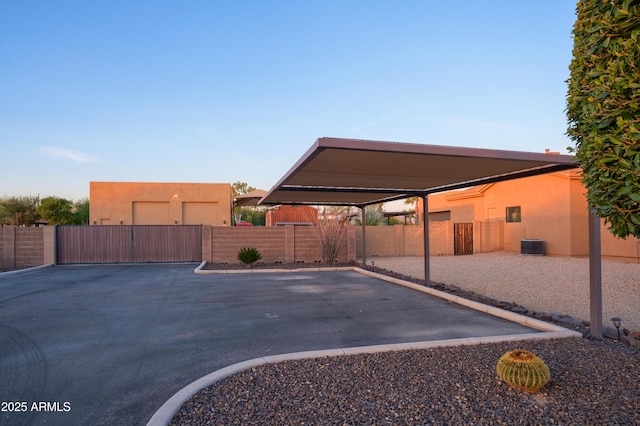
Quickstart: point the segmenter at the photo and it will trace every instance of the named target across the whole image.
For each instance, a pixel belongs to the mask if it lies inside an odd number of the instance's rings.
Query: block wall
[[[396,225],[394,226],[366,226],[365,234],[367,257],[401,256],[424,256],[424,243],[422,226],[413,226]],[[433,222],[429,224],[429,238],[430,242],[429,249],[431,255],[453,255],[453,223],[448,222]],[[358,258],[362,257],[362,227],[355,227],[356,236],[356,252]]]
[[[205,257],[206,251],[203,251],[204,260],[212,262],[238,263],[236,257],[239,250],[244,247],[253,247],[260,251],[263,263],[313,263],[322,261],[318,241],[312,227],[308,226],[301,226],[287,225],[274,227],[211,227],[210,233],[203,229],[203,240],[210,234],[210,242],[204,244],[210,247],[210,255]],[[339,261],[344,262],[355,260],[355,230],[349,229],[342,248],[339,253]]]
[[[55,227],[51,226],[45,227],[28,227],[2,226],[0,229],[0,269],[6,269],[23,268],[54,263],[55,259]]]

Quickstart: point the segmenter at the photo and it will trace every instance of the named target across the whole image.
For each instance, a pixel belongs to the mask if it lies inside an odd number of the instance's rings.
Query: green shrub
[[[604,218],[610,231],[617,237],[624,238],[630,235],[640,237],[640,135],[640,28],[640,2],[636,0],[613,0],[609,1],[581,0],[577,3],[577,17],[573,31],[574,39],[573,58],[570,65],[571,76],[568,81],[567,114],[569,125],[567,133],[575,143],[575,153],[583,172],[582,179],[586,188],[589,207],[600,217]]]
[[[262,258],[260,252],[256,249],[252,247],[244,247],[239,250],[237,257],[238,260],[246,265],[250,266],[252,264],[258,261]]]

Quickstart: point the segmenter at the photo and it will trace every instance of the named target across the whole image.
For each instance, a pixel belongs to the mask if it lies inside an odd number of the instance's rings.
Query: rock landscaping
[[[388,425],[458,424],[493,425],[609,424],[616,425],[640,424],[640,349],[613,339],[589,340],[587,323],[559,313],[537,312],[510,302],[504,302],[448,285],[432,283],[432,287],[473,300],[557,324],[583,333],[584,338],[514,342],[438,348],[291,361],[257,367],[234,375],[202,390],[184,404],[172,421],[172,425],[219,425],[312,424],[341,425],[369,424]],[[515,389],[500,380],[496,372],[497,362],[504,353],[516,349],[531,351],[541,357],[550,369],[551,379],[537,394]],[[251,268],[288,269],[322,266],[317,264],[270,265],[257,263]],[[419,283],[423,281],[368,265],[368,270]],[[217,264],[205,268],[228,269],[247,268],[243,265]]]

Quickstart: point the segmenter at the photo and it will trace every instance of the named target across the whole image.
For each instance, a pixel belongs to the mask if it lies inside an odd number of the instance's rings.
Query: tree
[[[43,198],[37,210],[38,214],[42,219],[46,220],[48,225],[62,224],[63,225],[74,223],[73,204],[69,200],[57,197],[48,197]]]
[[[90,209],[90,202],[88,198],[84,198],[79,200],[74,203],[74,211],[73,215],[74,215],[73,223],[81,225],[89,225]]]
[[[0,226],[5,225],[9,225],[10,223],[11,215],[7,210],[5,207],[3,199],[0,199]]]
[[[365,206],[365,226],[375,226],[382,225],[386,224],[384,216],[384,210],[382,204],[374,204],[376,205]],[[360,215],[354,218],[355,225],[362,225],[362,221]]]
[[[263,210],[258,210],[257,207],[246,207],[241,209],[241,219],[245,221],[250,222],[255,226],[265,226],[266,222],[266,212]]]
[[[407,197],[404,201],[404,204],[409,205],[414,205],[422,198],[418,196],[413,196],[408,198]]]
[[[32,196],[25,196],[21,197],[11,197],[0,200],[0,213],[3,215],[0,217],[0,221],[3,224],[21,226],[19,225],[32,226],[39,217],[37,213],[37,209],[39,202],[39,198]]]
[[[573,28],[574,43],[567,97],[568,134],[576,145],[569,150],[574,151],[583,171],[583,182],[586,188],[589,207],[599,216],[603,218],[614,235],[624,238],[630,235],[640,238],[640,0],[580,0],[577,5],[577,19]]]
[[[264,216],[261,221],[258,214],[255,217],[255,224],[253,213],[260,209],[252,207],[236,207],[234,204],[233,211],[233,217],[234,223],[238,223],[240,221],[244,219],[251,222],[255,225],[262,223],[264,226]],[[252,191],[256,190],[256,188],[250,186],[245,182],[236,181],[231,186],[231,191],[232,199],[235,199],[238,195],[242,195]]]
[[[247,182],[243,182],[237,181],[238,182],[234,182],[231,186],[232,197],[235,198],[236,196],[245,194],[252,191],[256,190],[256,188],[248,186]]]

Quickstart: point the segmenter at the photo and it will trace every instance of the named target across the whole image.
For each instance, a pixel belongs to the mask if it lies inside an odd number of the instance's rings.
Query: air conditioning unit
[[[525,239],[521,241],[521,255],[545,255],[544,248],[544,241],[536,239]]]

